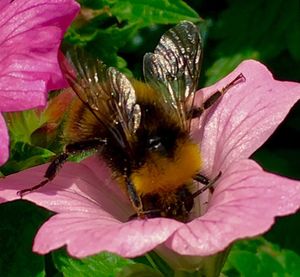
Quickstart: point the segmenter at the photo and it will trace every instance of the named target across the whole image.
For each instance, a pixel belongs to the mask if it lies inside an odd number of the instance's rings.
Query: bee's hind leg
[[[199,107],[192,107],[188,114],[190,118],[195,118],[200,117],[202,113],[216,103],[218,99],[222,96],[231,88],[237,84],[246,80],[243,74],[241,73],[232,81],[223,88],[222,89],[215,92]]]
[[[42,187],[55,178],[59,170],[69,157],[70,156],[88,150],[97,149],[97,148],[105,143],[105,140],[95,139],[91,139],[93,140],[89,140],[71,144],[66,145],[65,150],[64,152],[60,154],[52,161],[47,169],[45,174],[44,177],[45,179],[38,184],[31,187],[30,188],[21,190],[16,193],[22,198],[25,195],[34,191]]]

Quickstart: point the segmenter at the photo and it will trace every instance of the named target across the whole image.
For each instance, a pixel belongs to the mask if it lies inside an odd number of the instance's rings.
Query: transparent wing
[[[80,49],[73,49],[67,53],[67,59],[69,63],[63,62],[62,69],[67,80],[77,95],[93,115],[97,118],[100,128],[106,128],[113,136],[122,147],[126,148],[130,147],[130,142],[140,123],[141,114],[139,105],[136,102],[136,97],[134,88],[124,74],[111,67],[107,68],[102,61],[89,57]]]
[[[144,57],[143,69],[146,82],[161,93],[164,100],[177,116],[184,129],[190,129],[190,123],[187,116],[187,103],[192,104],[197,86],[199,77],[202,57],[202,44],[198,29],[193,23],[187,21],[183,21],[165,33],[160,40],[153,54],[148,52]]]

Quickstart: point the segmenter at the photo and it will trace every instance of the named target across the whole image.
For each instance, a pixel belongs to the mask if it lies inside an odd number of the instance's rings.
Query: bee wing
[[[182,125],[185,129],[189,130],[190,124],[187,114],[188,104],[192,104],[194,99],[194,95],[197,87],[200,71],[202,56],[202,44],[198,29],[193,23],[187,21],[183,21],[165,33],[161,38],[154,52],[145,54],[144,59],[143,67],[145,79],[150,85],[162,93],[164,100],[168,105],[177,115]]]
[[[62,69],[68,82],[77,95],[87,108],[98,120],[100,127],[107,128],[122,147],[126,148],[130,147],[130,142],[140,123],[141,114],[139,105],[136,102],[136,95],[133,87],[125,75],[121,73],[113,67],[108,67],[100,60],[89,57],[80,49],[74,49],[67,53],[67,58],[71,65],[62,62]]]

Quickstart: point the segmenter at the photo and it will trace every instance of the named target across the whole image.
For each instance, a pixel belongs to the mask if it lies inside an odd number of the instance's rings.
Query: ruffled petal
[[[194,136],[200,142],[201,152],[203,159],[203,172],[208,176],[215,176],[220,170],[224,171],[233,161],[249,158],[270,136],[286,116],[292,107],[300,97],[300,83],[278,81],[274,80],[271,74],[263,64],[250,60],[242,63],[231,73],[213,86],[206,88],[201,91],[205,99],[214,92],[223,88],[233,80],[242,72],[246,80],[234,86],[226,93],[218,104],[211,108],[201,121],[202,128],[198,131],[196,126],[194,126]]]
[[[204,215],[183,226],[175,232],[167,242],[167,246],[180,254],[187,255],[208,256],[223,250],[236,240],[255,236],[266,232],[274,222],[276,216],[281,216],[290,214],[296,212],[300,206],[300,181],[293,180],[265,172],[261,168],[258,164],[250,160],[245,160],[236,162],[229,166],[218,182],[215,190],[209,202],[207,211]]]
[[[56,215],[51,218],[41,227],[36,236],[33,249],[36,252],[43,254],[60,247],[66,245],[70,255],[80,258],[98,253],[102,251],[107,251],[115,253],[125,257],[135,257],[143,254],[151,250],[165,241],[182,223],[172,220],[163,218],[159,218],[147,220],[133,220],[128,222],[122,223],[105,214],[99,214],[95,216],[88,216],[81,213],[65,213]]]
[[[133,211],[128,200],[118,187],[116,183],[112,181],[110,171],[104,163],[96,157],[92,157],[80,163],[67,162],[62,168],[54,179],[39,189],[27,194],[23,196],[23,200],[28,200],[48,209],[58,213],[84,211],[97,213],[98,209],[104,209],[112,212],[115,217],[120,220],[127,220]],[[44,175],[49,165],[48,163],[40,166],[34,167],[6,177],[0,180],[1,197],[3,202],[21,199],[17,192],[24,189],[30,188],[38,184],[44,180]],[[82,208],[86,205],[85,209]]]
[[[0,6],[0,17],[0,110],[5,112],[8,111],[17,111],[42,106],[46,103],[47,91],[58,88],[64,87],[66,83],[61,73],[57,58],[59,45],[66,29],[77,13],[79,9],[79,5],[73,0],[32,0],[24,1],[16,0],[10,3],[6,3]]]

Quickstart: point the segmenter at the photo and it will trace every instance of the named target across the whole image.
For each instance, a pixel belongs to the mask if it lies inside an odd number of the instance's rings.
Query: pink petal
[[[25,196],[23,198],[55,212],[59,213],[48,220],[41,228],[36,237],[33,250],[43,255],[66,244],[70,254],[76,257],[82,257],[94,254],[104,250],[113,252],[126,257],[134,257],[149,251],[165,241],[177,228],[183,224],[174,220],[167,219],[135,220],[128,222],[128,218],[134,213],[128,200],[125,196],[111,179],[110,172],[103,162],[94,157],[86,160],[80,164],[72,163],[67,163],[54,180],[40,189]],[[43,165],[11,175],[0,181],[1,198],[0,202],[12,201],[19,198],[16,193],[18,190],[30,187],[40,182],[48,165]]]
[[[75,16],[80,6],[74,0],[30,0],[26,1],[17,0],[1,5],[0,18],[0,111],[16,111],[44,105],[46,100],[46,92],[52,89],[60,88],[66,85],[65,81],[62,76],[58,62],[57,55],[60,43],[66,29]]]
[[[70,255],[77,257],[83,257],[95,254],[101,251],[107,251],[115,253],[125,257],[135,257],[143,254],[151,250],[166,240],[182,223],[172,220],[159,218],[148,220],[135,220],[123,223],[104,214],[92,215],[87,216],[86,214],[73,212],[68,214],[67,213],[55,215],[51,218],[41,227],[36,236],[34,243],[33,250],[41,254],[47,253],[62,246],[67,245],[67,249]]]
[[[0,165],[4,164],[7,160],[9,155],[9,141],[8,130],[7,130],[5,121],[3,117],[0,112]]]
[[[258,62],[249,60],[242,63],[231,73],[216,84],[202,90],[205,97],[206,98],[214,92],[223,88],[241,73],[245,76],[246,81],[231,88],[224,96],[218,105],[212,108],[205,116],[202,122],[204,129],[195,132],[195,136],[201,143],[201,153],[203,157],[203,172],[208,176],[215,176],[220,170],[224,171],[230,164],[237,160],[247,158],[263,144],[274,131],[300,97],[300,83],[276,81],[266,67]]]
[[[221,177],[209,203],[208,211],[202,216],[183,226],[174,233],[167,242],[167,246],[179,253],[185,255],[191,255],[206,256],[214,254],[225,249],[229,244],[238,239],[255,236],[263,233],[269,229],[274,222],[274,217],[295,213],[300,206],[300,182],[264,172],[254,161],[248,160],[243,160],[230,165]]]
[[[110,170],[106,167],[105,163],[95,157],[86,160],[81,163],[66,163],[59,172],[52,182],[50,182],[41,188],[24,196],[23,199],[26,199],[55,212],[60,213],[74,211],[83,211],[82,206],[86,205],[85,210],[89,213],[93,211],[97,213],[100,208],[114,211],[114,216],[121,220],[127,219],[133,211],[130,208],[130,204],[125,196],[111,179]],[[21,198],[17,195],[17,191],[34,186],[41,182],[49,164],[34,167],[6,177],[0,181],[1,196],[7,201],[15,200]],[[127,210],[123,206],[128,206]]]
[[[10,0],[1,0],[0,3],[0,11],[12,1]]]

